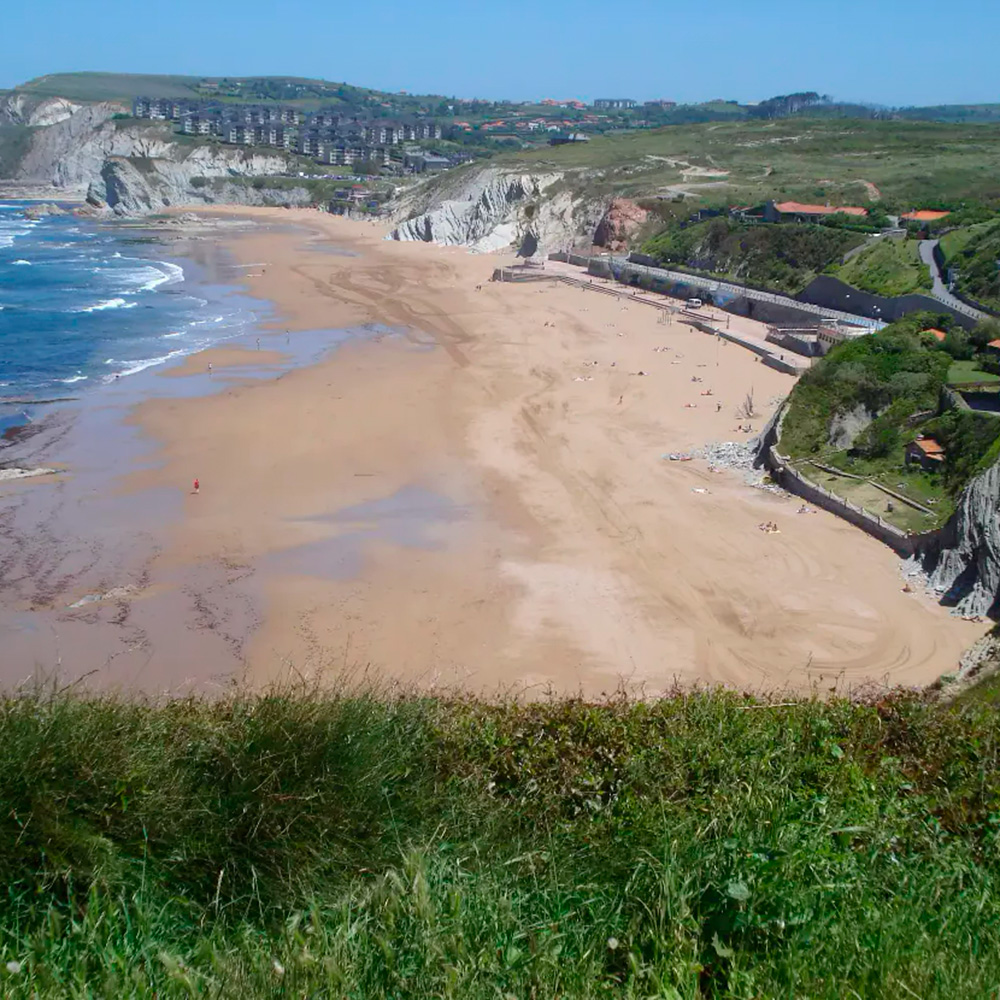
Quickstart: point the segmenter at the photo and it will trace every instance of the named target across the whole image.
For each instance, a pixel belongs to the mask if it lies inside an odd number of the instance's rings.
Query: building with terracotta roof
[[[946,458],[946,449],[933,436],[921,435],[905,447],[905,464],[916,462],[927,471],[932,471],[941,468]]]
[[[942,342],[945,340],[946,336],[945,332],[935,328],[929,328],[922,331],[922,334],[928,334],[933,336],[938,342]]]
[[[950,214],[950,211],[930,210],[915,210],[900,216],[900,222],[931,222],[940,220]]]
[[[788,201],[777,203],[769,200],[765,205],[764,214],[765,221],[772,222],[809,222],[839,214],[862,218],[867,217],[868,213],[865,208],[854,206],[838,206],[811,204]]]

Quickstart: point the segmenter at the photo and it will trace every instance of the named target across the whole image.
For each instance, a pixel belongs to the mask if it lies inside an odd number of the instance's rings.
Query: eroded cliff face
[[[626,250],[645,224],[649,213],[635,202],[625,198],[615,198],[611,202],[596,228],[594,234],[593,244],[615,251]]]
[[[178,141],[169,123],[116,121],[112,117],[124,109],[115,104],[97,104],[80,107],[64,102],[59,112],[53,105],[44,113],[57,119],[51,124],[35,126],[31,141],[12,178],[21,184],[50,186],[75,196],[85,195],[93,206],[124,215],[141,214],[180,204],[231,202],[245,204],[308,204],[309,196],[305,189],[274,190],[235,183],[238,178],[272,176],[290,172],[291,159],[280,152],[264,153],[233,147]],[[233,183],[205,183],[219,179],[233,179]],[[36,116],[44,110],[40,107],[33,112]]]
[[[964,491],[955,514],[944,534],[940,550],[925,559],[923,568],[928,573],[930,586],[963,614],[996,616],[1000,610],[1000,462],[971,481]]]
[[[395,206],[394,216],[401,220],[389,236],[397,240],[417,240],[447,245],[463,245],[475,252],[485,252],[530,243],[537,253],[590,243],[594,230],[604,211],[604,203],[576,195],[557,184],[565,176],[559,172],[533,173],[475,164],[422,182],[405,194]]]
[[[42,127],[54,125],[71,117],[82,106],[63,98],[37,98],[15,91],[0,100],[0,124],[23,125],[34,127]]]

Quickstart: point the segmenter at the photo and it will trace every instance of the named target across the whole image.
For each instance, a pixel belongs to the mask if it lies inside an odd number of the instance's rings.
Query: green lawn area
[[[1000,375],[983,371],[978,368],[976,362],[972,360],[954,361],[949,369],[947,378],[950,385],[959,385],[980,382],[1000,383]]]
[[[930,515],[895,500],[867,481],[836,475],[804,463],[800,468],[804,475],[841,497],[905,531],[922,532],[935,528],[950,515],[952,508],[942,489],[933,483],[916,481],[919,477],[910,477],[902,473],[894,475],[884,473],[871,477],[895,492],[922,504],[931,506],[935,513]],[[886,508],[889,502],[894,506],[892,512]]]
[[[894,511],[888,512],[885,507],[892,498],[874,486],[846,477],[838,477],[803,464],[803,473],[827,488],[861,506],[904,530],[923,531],[934,528],[945,522],[954,511],[954,502],[945,489],[940,474],[927,472],[915,465],[904,465],[904,446],[900,445],[884,458],[868,459],[839,452],[822,460],[824,464],[841,469],[855,476],[863,476],[901,495],[934,511],[932,516],[893,500]]]
[[[833,273],[842,280],[860,289],[881,295],[892,297],[932,289],[932,280],[928,269],[919,258],[919,243],[915,240],[898,240],[883,238],[835,269]]]

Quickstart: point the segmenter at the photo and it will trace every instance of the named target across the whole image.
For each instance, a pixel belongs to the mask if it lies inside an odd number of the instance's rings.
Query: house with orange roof
[[[946,451],[943,445],[932,436],[926,435],[921,435],[905,447],[905,461],[907,465],[916,462],[927,471],[939,470],[943,466],[946,456]]]
[[[988,353],[995,358],[1000,357],[1000,339],[994,339],[987,344],[984,349],[984,353]]]
[[[900,216],[900,221],[905,222],[924,223],[937,221],[951,214],[950,211],[932,210],[914,210]]]
[[[779,202],[769,201],[765,204],[764,213],[765,222],[813,222],[820,221],[824,218],[840,214],[861,218],[867,217],[868,213],[865,208],[854,206],[840,206],[811,204],[789,201]]]
[[[934,337],[938,342],[942,342],[945,340],[946,336],[945,332],[935,328],[929,328],[922,331],[922,334],[928,334]]]

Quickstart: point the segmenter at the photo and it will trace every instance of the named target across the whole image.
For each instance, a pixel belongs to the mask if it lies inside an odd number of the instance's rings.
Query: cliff
[[[423,181],[402,196],[395,207],[394,215],[399,221],[389,238],[400,240],[417,240],[447,245],[464,245],[474,252],[485,252],[512,246],[527,246],[533,252],[542,253],[569,246],[590,245],[594,229],[606,210],[603,202],[576,193],[561,183],[565,175],[559,172],[532,173],[485,164],[474,164]]]
[[[923,568],[928,573],[930,586],[963,614],[997,616],[1000,606],[1000,461],[970,482],[963,492],[957,509],[945,532],[940,550],[925,558]]]
[[[31,131],[26,150],[19,157],[9,179],[19,184],[49,187],[64,192],[68,196],[85,196],[92,205],[122,215],[140,214],[176,204],[231,202],[249,204],[307,204],[311,198],[305,189],[275,190],[238,183],[240,179],[287,174],[294,168],[293,158],[278,151],[260,151],[219,145],[175,135],[168,123],[113,119],[123,109],[115,104],[103,103],[81,106],[55,98],[33,104],[17,94],[8,96],[0,105],[0,117],[11,123],[30,126]],[[206,179],[230,180],[234,183],[206,183]]]
[[[0,99],[0,124],[40,127],[51,126],[67,119],[80,109],[81,105],[59,97],[39,99],[19,92],[14,92]]]
[[[627,250],[646,222],[649,213],[635,202],[625,198],[614,198],[596,228],[593,240],[594,244],[615,251]]]

